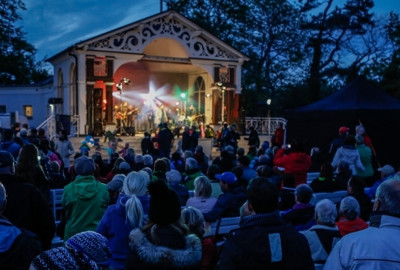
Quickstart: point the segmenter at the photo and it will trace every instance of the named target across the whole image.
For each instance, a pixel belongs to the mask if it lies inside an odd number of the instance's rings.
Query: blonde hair
[[[131,195],[142,196],[146,195],[148,191],[147,187],[150,182],[150,177],[148,173],[144,171],[141,171],[137,172],[133,171],[128,174],[125,179],[123,185],[123,189],[124,194],[131,196]]]

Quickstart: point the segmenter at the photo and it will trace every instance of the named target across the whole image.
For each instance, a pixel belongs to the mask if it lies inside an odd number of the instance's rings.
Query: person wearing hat
[[[55,223],[53,214],[48,203],[39,190],[34,186],[25,182],[23,179],[15,175],[15,161],[11,153],[4,151],[0,151],[0,180],[7,191],[7,206],[3,214],[10,222],[19,228],[24,228],[36,234],[39,238],[43,249],[49,249],[55,233]]]
[[[66,241],[64,247],[57,247],[41,253],[35,258],[33,260],[30,266],[29,270],[41,270],[50,269],[54,270],[75,269],[91,269],[95,270],[99,269],[103,269],[108,266],[108,262],[111,252],[110,245],[107,239],[100,234],[93,231],[85,231],[75,235]]]
[[[387,164],[382,167],[377,169],[381,174],[381,178],[375,181],[375,182],[366,192],[366,193],[371,199],[375,198],[376,191],[379,185],[385,181],[394,177],[395,171],[395,170],[392,165]]]
[[[30,263],[42,250],[40,242],[36,235],[19,228],[10,222],[7,218],[2,215],[7,205],[7,193],[2,183],[0,181],[0,263],[1,269],[28,269]]]
[[[89,230],[96,230],[97,227],[108,205],[109,197],[108,191],[106,185],[96,180],[93,174],[95,170],[94,160],[86,156],[81,156],[74,161],[74,170],[77,175],[74,181],[64,187],[64,190],[62,198],[62,205],[65,212],[65,219],[66,221],[64,239],[66,240],[77,233]]]
[[[340,161],[344,161],[348,163],[352,172],[352,176],[357,174],[357,170],[360,171],[364,171],[365,169],[361,161],[360,155],[358,151],[355,147],[356,141],[354,135],[349,134],[345,137],[343,145],[337,149],[331,164],[334,169],[336,169]]]
[[[109,240],[110,242],[112,253],[109,262],[111,268],[116,270],[123,269],[129,248],[128,243],[128,237],[133,228],[140,228],[144,225],[145,217],[141,201],[139,197],[139,190],[142,188],[147,188],[150,178],[146,172],[141,171],[139,172],[131,172],[128,176],[124,178],[123,183],[122,191],[119,195],[116,203],[109,206],[99,224],[97,230],[97,232],[101,234]]]
[[[207,213],[204,213],[204,217],[207,222],[212,222],[222,217],[234,217],[239,216],[239,210],[241,206],[246,200],[245,189],[238,183],[238,179],[234,173],[230,172],[223,172],[225,173],[215,175],[215,178],[219,180],[219,184],[223,193],[218,197],[217,201],[211,211]]]
[[[149,184],[150,201],[149,218],[148,223],[143,227],[132,230],[129,236],[129,245],[130,249],[125,268],[138,270],[145,269],[162,269],[166,270],[171,269],[201,269],[202,247],[200,239],[195,234],[188,234],[188,227],[182,223],[181,216],[181,208],[178,197],[175,192],[169,189],[165,182],[161,181],[156,181]]]
[[[344,140],[345,138],[349,133],[349,128],[345,126],[341,126],[338,131],[338,137],[333,140],[330,147],[329,153],[333,158],[333,156],[336,152],[336,150],[344,144]]]

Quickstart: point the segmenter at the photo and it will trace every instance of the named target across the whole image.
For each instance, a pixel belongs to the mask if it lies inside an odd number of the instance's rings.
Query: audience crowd
[[[255,129],[251,127],[247,150],[238,146],[240,137],[235,124],[225,124],[220,131],[205,133],[220,150],[220,155],[213,159],[205,154],[199,140],[202,136],[195,126],[185,127],[181,138],[170,131],[167,124],[161,123],[154,137],[147,131],[138,150],[133,148],[127,143],[120,147],[116,138],[109,138],[105,158],[98,149],[91,153],[91,141],[85,140],[79,149],[75,149],[63,129],[55,139],[49,139],[43,129],[2,129],[0,150],[0,269],[204,269],[400,269],[400,252],[397,245],[400,240],[400,173],[391,165],[377,166],[371,139],[362,126],[356,126],[353,135],[349,127],[340,127],[338,137],[332,142],[329,160],[322,160],[318,147],[313,147],[309,156],[301,141],[295,139],[288,145],[283,140],[284,129],[281,123],[271,141],[261,142]],[[239,227],[223,237],[222,246],[216,243],[221,239],[210,231],[213,226],[219,227],[222,218],[240,217]],[[61,212],[54,216],[51,206],[51,189],[63,189]],[[347,194],[336,203],[328,199],[316,200],[315,193],[338,191]],[[52,241],[56,234],[63,240],[62,246],[55,246]],[[313,180],[306,177],[315,171],[319,174]],[[177,149],[173,149],[174,140],[179,140]]]

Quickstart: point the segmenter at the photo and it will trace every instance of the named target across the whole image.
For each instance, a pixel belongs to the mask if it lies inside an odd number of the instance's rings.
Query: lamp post
[[[220,88],[221,94],[221,124],[225,123],[224,122],[224,95],[226,88],[223,84],[222,82],[217,82],[216,85]]]
[[[269,97],[269,100],[268,98],[266,102],[268,109],[267,113],[268,129],[268,136],[271,136],[271,123],[270,110],[270,106],[272,101]]]

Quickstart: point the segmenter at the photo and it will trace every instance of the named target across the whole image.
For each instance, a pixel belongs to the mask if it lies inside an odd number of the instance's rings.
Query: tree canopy
[[[34,59],[36,51],[33,45],[27,42],[24,36],[25,35],[21,28],[17,26],[17,23],[21,18],[17,10],[24,10],[25,6],[24,2],[20,0],[0,0],[0,80],[0,84],[6,85],[9,84],[29,84],[40,81],[47,77],[48,75],[47,71],[41,67],[41,63],[36,63]]]
[[[248,114],[254,113],[254,101],[272,98],[279,100],[281,106],[288,108],[307,104],[323,97],[360,75],[364,75],[382,84],[390,84],[400,93],[398,86],[400,79],[394,76],[399,68],[399,42],[398,15],[392,14],[389,21],[378,21],[372,12],[374,4],[373,0],[348,0],[344,1],[330,0],[325,1],[309,0],[292,1],[288,0],[228,0],[224,1],[210,0],[165,0],[167,7],[176,10],[197,24],[247,55],[251,60],[243,65],[243,96],[249,105],[246,109]]]

